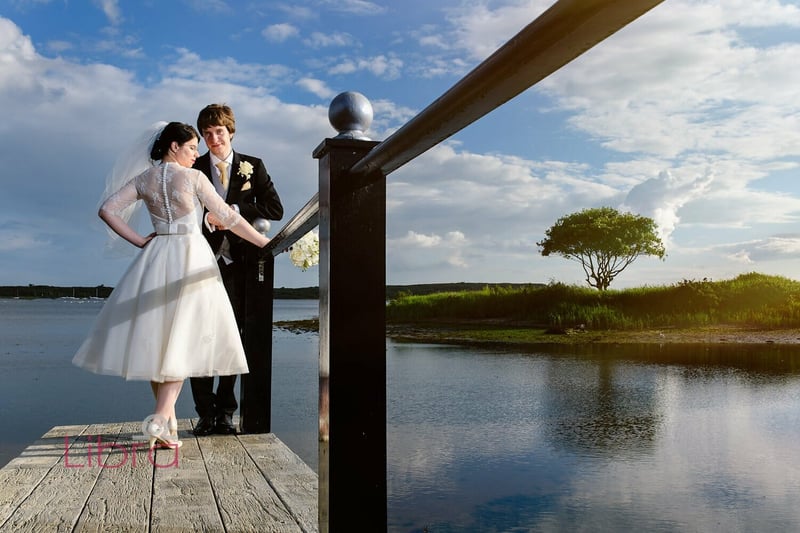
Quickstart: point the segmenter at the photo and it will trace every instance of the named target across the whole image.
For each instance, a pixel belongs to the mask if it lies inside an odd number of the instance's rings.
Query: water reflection
[[[435,346],[389,343],[389,510],[391,531],[549,531],[578,530],[607,531],[688,531],[800,530],[800,511],[795,503],[800,495],[800,469],[794,459],[800,451],[800,381],[797,370],[800,353],[772,346],[696,348],[624,346],[587,348],[580,353],[558,349],[545,353],[516,353]]]
[[[389,530],[395,532],[427,531],[434,532],[562,531],[799,531],[800,523],[800,350],[776,346],[617,346],[557,347],[525,353],[446,346],[387,342]],[[148,386],[84,372],[69,364],[100,305],[44,301],[0,302],[0,336],[6,344],[0,356],[0,418],[6,430],[0,443],[0,465],[56,424],[135,420],[152,402]],[[317,336],[276,330],[273,354],[273,431],[313,467],[317,464]],[[316,316],[316,302],[286,302],[275,309],[275,319]],[[179,416],[194,416],[190,393],[182,394]],[[103,400],[113,397],[126,398],[122,404]]]
[[[777,345],[768,343],[752,344],[668,344],[656,345],[634,344],[618,344],[614,345],[592,344],[574,346],[548,345],[545,353],[570,357],[577,356],[584,360],[597,361],[610,358],[620,361],[633,362],[661,365],[684,365],[688,371],[703,370],[740,370],[758,374],[775,375],[796,374],[800,373],[800,347],[789,345]],[[531,353],[541,353],[540,349]]]
[[[542,392],[547,414],[547,422],[544,427],[545,434],[554,446],[562,447],[575,453],[613,454],[626,453],[645,453],[651,450],[662,418],[657,400],[659,382],[657,376],[641,365],[622,363],[609,358],[590,362],[573,362],[565,364],[561,361],[551,361],[546,367],[546,385]]]

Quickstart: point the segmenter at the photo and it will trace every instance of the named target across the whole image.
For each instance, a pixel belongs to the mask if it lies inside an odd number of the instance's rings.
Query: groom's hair
[[[205,129],[210,127],[221,126],[226,127],[232,136],[235,132],[235,119],[233,111],[227,104],[210,104],[201,110],[197,119],[197,126],[201,135]]]

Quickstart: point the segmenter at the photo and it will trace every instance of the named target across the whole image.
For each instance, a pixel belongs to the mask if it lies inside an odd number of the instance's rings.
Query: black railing
[[[319,525],[322,532],[351,530],[386,531],[386,521],[385,221],[385,179],[387,175],[524,91],[663,1],[661,0],[560,0],[410,121],[381,143],[363,140],[343,130],[337,138],[325,140],[314,152],[320,166],[320,190],[277,234],[268,246],[276,256],[317,225],[320,229],[320,392]],[[350,129],[366,131],[367,127],[354,114],[353,121],[339,120],[335,123],[356,124]]]
[[[272,253],[273,257],[278,255],[286,250],[304,235],[319,225],[319,197],[318,192],[279,230],[265,248]]]

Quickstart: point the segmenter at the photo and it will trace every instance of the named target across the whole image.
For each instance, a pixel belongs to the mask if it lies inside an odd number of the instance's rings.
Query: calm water
[[[771,346],[728,348],[680,347],[596,347],[584,353],[527,353],[387,342],[389,531],[398,532],[656,531],[799,531],[800,523],[800,354]],[[0,421],[3,425],[0,465],[55,424],[138,419],[152,406],[148,385],[89,374],[71,366],[70,360],[101,304],[43,300],[26,301],[0,300]],[[273,431],[314,468],[316,464],[317,335],[275,331]],[[275,320],[316,316],[316,301],[275,301]],[[188,385],[179,404],[179,416],[194,416]]]
[[[423,345],[394,345],[390,351],[389,463],[391,523],[394,531],[483,532],[511,531],[800,531],[800,359],[797,354],[774,349],[729,351],[694,348],[695,356],[667,349],[614,349],[582,354],[519,354]]]
[[[0,299],[0,422],[4,430],[0,434],[0,467],[19,454],[26,446],[56,425],[95,423],[138,420],[150,413],[154,404],[148,383],[109,376],[99,376],[74,367],[70,361],[87,334],[104,301],[60,299],[18,300]],[[273,335],[273,407],[272,430],[310,465],[317,469],[317,405],[316,401],[318,346],[316,335],[298,335],[276,329]],[[274,307],[274,320],[310,318],[318,315],[317,301],[277,300]],[[176,406],[176,415],[181,418],[196,417],[190,389],[187,381]]]

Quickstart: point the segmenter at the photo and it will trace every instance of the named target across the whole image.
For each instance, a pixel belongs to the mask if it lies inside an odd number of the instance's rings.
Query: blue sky
[[[775,0],[669,0],[502,107],[387,177],[387,283],[394,284],[445,282],[584,282],[580,265],[555,256],[541,257],[535,244],[559,217],[588,207],[611,206],[654,218],[667,248],[667,259],[640,258],[612,283],[612,288],[675,283],[685,279],[726,279],[752,271],[797,278],[800,261],[800,68],[800,2]],[[310,155],[323,138],[336,135],[327,119],[328,103],[340,91],[360,91],[372,101],[375,117],[368,136],[383,140],[552,4],[537,0],[502,0],[373,2],[366,0],[294,0],[290,2],[201,0],[141,1],[0,0],[0,99],[4,115],[0,125],[5,192],[0,198],[0,284],[114,285],[131,259],[104,256],[105,231],[95,213],[105,178],[118,154],[154,121],[171,119],[194,123],[198,111],[209,102],[227,102],[238,115],[234,149],[263,157],[290,216],[316,191],[317,163]],[[301,273],[283,254],[276,259],[276,287],[317,285],[316,268]]]

